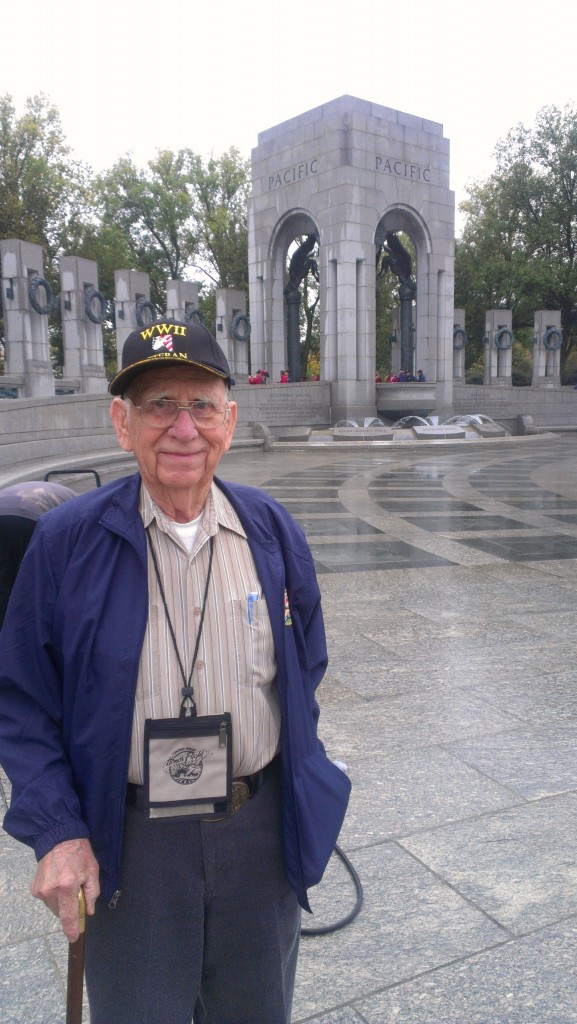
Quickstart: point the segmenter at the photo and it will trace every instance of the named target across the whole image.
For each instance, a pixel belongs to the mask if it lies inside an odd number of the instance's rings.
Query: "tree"
[[[250,193],[250,161],[243,159],[237,148],[233,147],[217,159],[211,157],[205,166],[200,157],[190,153],[191,169],[190,188],[197,231],[197,267],[218,287],[248,290],[248,247],[247,210]]]
[[[78,242],[82,238],[91,219],[90,204],[90,171],[85,165],[73,158],[63,135],[58,112],[43,94],[26,99],[23,115],[18,116],[10,94],[0,97],[0,237],[19,239],[42,246],[44,259],[44,274],[56,295],[59,290],[59,258],[66,253],[78,253]],[[62,331],[56,315],[50,317],[49,335],[53,368],[58,375],[62,367]]]
[[[150,275],[151,299],[160,308],[164,307],[165,279],[177,279],[184,276],[190,268],[196,252],[197,244],[191,218],[191,203],[188,190],[189,176],[189,162],[185,150],[175,154],[168,151],[161,151],[154,160],[149,161],[147,170],[138,169],[128,155],[118,160],[108,172],[95,181],[95,194],[102,225],[113,225],[123,237],[130,266]]]
[[[457,244],[455,304],[466,308],[469,336],[474,335],[474,343],[468,347],[468,356],[478,357],[482,346],[484,312],[491,308],[511,308],[514,328],[531,328],[535,309],[560,309],[563,329],[562,367],[577,339],[575,304],[577,288],[577,112],[568,105],[562,111],[552,105],[541,109],[531,130],[519,123],[495,148],[496,169],[486,182],[476,183],[468,189],[469,199],[460,207],[468,214],[462,238]]]
[[[102,223],[115,225],[125,238],[131,264],[150,275],[152,301],[162,308],[166,279],[202,277],[213,287],[247,287],[247,204],[249,184],[249,165],[234,148],[218,159],[210,158],[205,166],[201,157],[186,149],[176,152],[162,151],[142,170],[138,169],[129,156],[120,159],[111,170],[97,180],[95,188]]]
[[[11,96],[7,94],[0,98],[0,237],[21,239],[43,246],[47,262],[47,276],[56,284],[58,258],[65,252],[86,215],[89,172],[85,166],[72,158],[64,138],[58,112],[43,95],[27,98],[23,115],[18,117]]]

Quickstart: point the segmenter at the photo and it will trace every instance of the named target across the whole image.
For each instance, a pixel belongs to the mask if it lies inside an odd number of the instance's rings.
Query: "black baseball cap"
[[[145,371],[164,366],[190,366],[208,371],[224,381],[228,388],[234,383],[227,359],[213,335],[202,325],[196,322],[175,322],[167,319],[154,322],[132,332],[125,341],[122,353],[122,366],[109,384],[109,392],[113,395],[124,395],[132,381]]]

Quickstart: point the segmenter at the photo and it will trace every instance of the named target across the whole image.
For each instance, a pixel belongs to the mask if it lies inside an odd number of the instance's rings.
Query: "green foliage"
[[[72,159],[61,129],[59,114],[43,95],[27,99],[23,114],[18,118],[11,95],[0,96],[0,237],[21,239],[44,246],[50,270],[55,271],[57,259],[66,251],[86,208],[88,171],[82,164]]]
[[[121,268],[133,268],[149,274],[151,299],[160,311],[165,307],[166,279],[200,279],[208,288],[200,303],[209,325],[214,326],[215,287],[229,287],[248,290],[247,208],[250,186],[250,165],[234,147],[220,157],[206,160],[187,149],[176,152],[160,151],[144,170],[137,167],[129,155],[120,159],[105,173],[95,178],[87,167],[72,157],[62,131],[58,112],[43,95],[27,99],[23,114],[18,116],[10,95],[0,96],[0,238],[16,238],[43,246],[46,274],[55,295],[59,290],[59,258],[66,253],[97,262],[100,290],[109,301],[115,294],[114,272]],[[49,325],[51,352],[55,374],[62,371],[62,328],[56,316],[51,314]],[[106,367],[115,367],[116,353],[111,322],[103,324]]]
[[[200,157],[187,150],[190,166],[189,188],[192,200],[192,211],[196,226],[197,244],[197,266],[217,287],[248,290],[248,247],[247,210],[250,193],[250,161],[241,157],[238,149],[232,147],[219,158],[211,157],[205,165]]]
[[[19,239],[42,246],[45,260],[44,273],[56,295],[59,291],[59,258],[66,253],[78,254],[78,243],[90,218],[90,176],[88,168],[72,157],[63,135],[58,112],[43,94],[27,99],[22,115],[18,116],[10,94],[0,97],[0,237]],[[55,316],[51,315],[49,329],[51,356],[55,373],[61,376],[62,364],[62,329]]]
[[[464,231],[456,250],[455,306],[466,308],[468,337],[467,360],[469,364],[481,358],[485,311],[494,308],[512,309],[515,335],[522,328],[532,328],[534,311],[538,309],[561,309],[563,340],[561,356],[563,366],[577,338],[577,319],[575,315],[575,300],[577,288],[577,112],[568,106],[561,110],[549,105],[538,113],[535,126],[531,129],[518,124],[496,147],[496,169],[486,182],[477,182],[468,188],[469,199],[460,206],[467,215]]]
[[[515,386],[529,386],[532,382],[532,370],[533,366],[532,347],[532,339],[526,340],[518,336],[514,341],[512,349],[512,384]]]
[[[94,187],[102,224],[113,224],[117,233],[123,238],[129,258],[129,265],[149,274],[152,300],[159,308],[163,308],[166,279],[202,277],[216,287],[247,288],[247,205],[250,176],[248,161],[242,160],[237,150],[233,148],[218,159],[211,157],[205,164],[200,156],[187,149],[176,152],[162,151],[142,170],[136,167],[129,156],[122,158],[104,175],[98,178]]]

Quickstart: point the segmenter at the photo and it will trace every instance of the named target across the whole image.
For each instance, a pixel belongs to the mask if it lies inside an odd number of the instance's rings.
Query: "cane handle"
[[[79,920],[79,932],[80,934],[84,933],[85,929],[86,911],[86,902],[83,888],[81,887],[79,891],[78,898]]]

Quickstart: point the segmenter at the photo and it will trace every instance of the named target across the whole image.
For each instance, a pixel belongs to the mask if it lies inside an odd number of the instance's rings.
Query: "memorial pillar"
[[[266,361],[252,365],[250,344],[251,328],[246,312],[246,294],[244,290],[232,289],[216,289],[216,334],[217,340],[227,357],[231,370],[232,376],[239,382],[249,374],[257,369],[269,370]]]
[[[185,322],[191,319],[200,320],[198,305],[199,297],[199,284],[194,282],[170,279],[166,283],[166,317],[179,322]]]
[[[6,373],[2,382],[8,386],[12,377],[21,397],[38,397],[55,396],[54,377],[50,358],[48,324],[48,316],[52,308],[53,294],[43,275],[43,255],[41,246],[19,240],[10,239],[0,241],[0,259],[2,270],[2,299],[5,330],[5,347]]]
[[[106,376],[104,362],[102,323],[106,315],[106,301],[98,289],[98,271],[96,261],[65,255],[60,261],[61,292],[60,297],[64,355],[63,380],[73,391],[88,394],[96,394],[106,391]]]
[[[466,317],[464,309],[454,309],[453,340],[453,378],[458,381],[464,382],[465,378],[465,352],[467,337],[465,326]]]
[[[534,336],[532,386],[551,388],[560,387],[561,380],[560,361],[562,340],[561,321],[561,311],[539,310],[534,313]]]
[[[513,343],[512,322],[512,314],[511,310],[495,309],[486,312],[485,321],[484,350],[484,364],[485,368],[484,381],[485,385],[512,386],[512,347]]]
[[[118,364],[120,368],[122,349],[125,341],[129,334],[138,327],[142,327],[158,318],[158,314],[154,306],[150,301],[150,286],[148,274],[127,269],[115,270],[115,309],[116,341]]]

